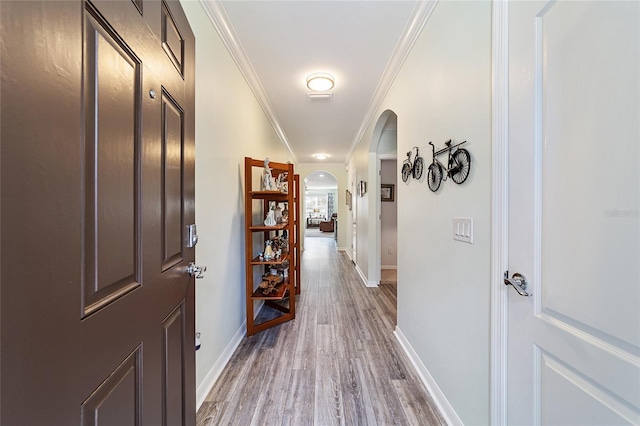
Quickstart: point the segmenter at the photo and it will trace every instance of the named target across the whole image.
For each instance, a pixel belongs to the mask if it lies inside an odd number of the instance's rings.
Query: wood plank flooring
[[[396,322],[396,285],[384,284],[377,288],[366,288],[359,279],[352,263],[344,253],[336,252],[334,239],[310,238],[305,241],[305,250],[302,256],[302,294],[298,296],[296,319],[243,340],[197,414],[198,425],[419,425],[444,425],[444,421],[393,334]],[[266,307],[259,314],[267,319],[278,314],[276,310]]]

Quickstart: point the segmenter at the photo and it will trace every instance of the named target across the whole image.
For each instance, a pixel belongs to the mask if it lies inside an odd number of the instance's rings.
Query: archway
[[[331,238],[337,242],[337,219],[339,206],[338,199],[338,179],[331,173],[324,170],[317,170],[307,175],[303,180],[302,208],[301,215],[302,222],[301,226],[304,231],[304,237],[320,237]]]
[[[379,117],[373,132],[369,150],[369,181],[373,183],[371,190],[372,195],[369,200],[369,211],[375,212],[374,217],[379,219],[370,221],[368,230],[370,241],[375,241],[375,246],[368,254],[368,277],[369,285],[376,285],[380,283],[382,274],[382,268],[395,270],[397,263],[397,202],[397,115],[391,110],[386,110]],[[385,202],[381,201],[381,187],[384,183],[385,187]]]

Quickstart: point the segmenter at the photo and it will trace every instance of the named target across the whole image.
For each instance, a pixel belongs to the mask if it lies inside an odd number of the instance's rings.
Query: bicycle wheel
[[[438,190],[442,180],[442,169],[439,164],[434,162],[429,165],[428,169],[427,180],[429,189],[433,192],[435,192]]]
[[[403,182],[407,182],[408,179],[412,172],[412,168],[410,164],[411,163],[405,162],[402,167],[402,178]]]
[[[423,171],[424,167],[424,161],[422,157],[417,157],[415,160],[412,171],[414,179],[419,180],[422,176]]]
[[[451,177],[453,181],[457,184],[462,184],[467,178],[469,174],[470,170],[471,162],[470,155],[466,149],[458,149],[453,155],[454,168],[451,172]]]

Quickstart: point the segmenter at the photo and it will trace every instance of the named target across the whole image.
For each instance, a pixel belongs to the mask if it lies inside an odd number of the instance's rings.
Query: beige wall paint
[[[490,197],[491,155],[491,2],[454,2],[440,1],[432,14],[379,109],[378,116],[390,108],[398,115],[398,153],[404,153],[417,144],[428,166],[431,160],[429,140],[441,148],[446,139],[465,140],[472,157],[472,173],[462,186],[447,180],[436,194],[429,190],[425,181],[398,182],[398,327],[435,381],[460,420],[466,424],[489,424]],[[367,271],[367,255],[364,251],[369,242],[368,202],[360,202],[358,206],[358,240],[357,261],[361,271]],[[367,156],[374,130],[374,122],[362,138],[349,163],[358,180],[369,174]],[[452,218],[458,216],[474,218],[474,245],[457,242],[452,239]]]
[[[398,152],[402,154],[418,143],[424,155],[429,156],[427,141],[432,140],[441,146],[445,139],[467,139],[473,162],[472,174],[462,187],[446,181],[437,193],[431,193],[424,182],[398,183],[398,278],[402,283],[398,295],[398,325],[462,421],[469,424],[486,424],[489,420],[489,282],[490,118],[490,20],[491,6],[489,2],[439,2],[382,104],[378,116],[389,108],[398,114]],[[196,214],[200,239],[197,252],[197,263],[209,266],[207,277],[198,281],[196,291],[197,327],[202,333],[202,348],[197,353],[197,384],[199,389],[220,363],[244,323],[243,210],[243,156],[286,161],[290,158],[198,1],[182,1],[196,38],[197,53],[196,136]],[[297,164],[295,170],[302,178],[316,170],[326,170],[338,178],[339,221],[343,224],[357,223],[357,263],[360,271],[368,271],[370,187],[364,197],[358,197],[354,186],[362,180],[369,182],[369,151],[375,122],[363,136],[349,163],[347,172],[344,165]],[[451,221],[454,216],[474,217],[475,245],[455,243],[451,237]],[[337,246],[351,249],[351,226],[341,226]],[[348,187],[354,194],[356,217],[346,208],[344,194]]]
[[[245,320],[244,237],[244,156],[262,159],[267,156],[274,161],[283,162],[292,160],[207,16],[200,3],[195,1],[181,1],[196,38],[196,218],[199,236],[196,254],[196,264],[209,267],[204,278],[196,282],[196,328],[201,334],[201,348],[196,354],[196,383],[199,391],[215,369],[223,367],[225,352],[243,327]]]

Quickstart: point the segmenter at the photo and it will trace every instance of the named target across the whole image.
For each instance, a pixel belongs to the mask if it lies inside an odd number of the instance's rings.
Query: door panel
[[[184,49],[183,51],[184,41],[180,33],[179,28],[167,6],[163,4],[162,13],[162,44],[165,51],[180,74],[183,75]]]
[[[583,8],[577,14],[574,6],[559,1],[540,14],[538,42],[542,48],[540,63],[542,131],[541,239],[543,296],[543,312],[589,333],[598,333],[597,337],[606,341],[640,347],[640,311],[637,304],[640,299],[640,269],[638,265],[639,225],[637,208],[640,203],[638,187],[640,180],[638,134],[638,60],[628,63],[629,58],[637,58],[638,30],[633,26],[624,24],[624,15],[633,11],[614,3],[597,3]],[[634,213],[635,217],[617,218],[612,215],[616,211]],[[621,22],[614,32],[609,30],[611,22]],[[615,307],[615,309],[594,309],[593,301],[599,306]],[[610,283],[615,283],[616,291],[611,291]]]
[[[509,288],[508,424],[636,424],[640,422],[640,223],[640,175],[638,166],[640,139],[637,118],[640,114],[640,33],[636,24],[640,18],[638,2],[510,2],[509,35],[509,141],[509,268],[528,277],[532,297],[521,297]]]
[[[138,235],[138,168],[139,138],[137,114],[139,102],[140,64],[134,53],[108,27],[92,7],[85,11],[84,95],[86,136],[85,141],[86,163],[85,235],[86,249],[85,259],[84,310],[86,316],[138,286],[140,277]]]
[[[182,221],[182,189],[183,185],[182,178],[184,174],[183,165],[183,114],[182,109],[167,92],[163,90],[162,97],[162,156],[163,160],[162,177],[163,217],[162,221],[163,227],[163,271],[182,260],[182,247],[186,238],[182,235],[184,228]]]
[[[194,222],[194,39],[178,1],[0,2],[2,52],[1,205],[1,361],[0,424],[147,424],[195,424],[194,281],[187,273],[188,263],[194,260],[194,249],[185,247],[185,226]],[[184,79],[164,50],[161,38],[162,17],[168,13],[182,38],[180,55]]]
[[[112,425],[116,426],[137,425],[141,424],[140,402],[142,390],[142,381],[140,364],[142,355],[140,346],[124,360],[92,394],[82,405],[81,412],[81,422],[82,426]]]
[[[184,407],[182,394],[184,394],[184,359],[185,336],[184,305],[180,304],[163,322],[163,397],[163,425],[171,425],[184,424]]]

